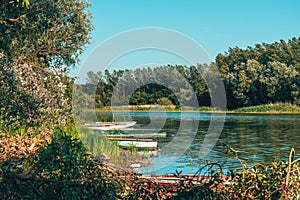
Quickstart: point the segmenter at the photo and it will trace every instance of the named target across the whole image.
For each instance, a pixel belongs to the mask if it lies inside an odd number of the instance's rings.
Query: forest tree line
[[[228,109],[279,102],[287,102],[299,104],[300,95],[299,91],[300,85],[300,38],[295,37],[287,41],[282,40],[270,44],[264,43],[242,49],[238,47],[231,48],[223,54],[218,54],[214,62],[209,64],[199,64],[196,66],[188,66],[172,65],[143,68],[132,70],[127,69],[110,71],[108,70],[96,72],[91,71],[87,73],[87,82],[80,85],[83,93],[82,98],[95,98],[95,107],[99,108],[111,105],[112,95],[117,92],[118,88],[122,88],[118,95],[119,98],[118,105],[136,105],[153,104],[183,106],[183,102],[187,102],[187,105],[191,105],[193,94],[196,95],[199,106],[211,106],[211,95],[212,90],[217,90],[217,85],[212,88],[208,88],[206,81],[214,78],[216,72],[212,69],[218,69],[226,90],[227,104]],[[182,76],[193,90],[185,85]],[[161,83],[160,79],[169,82],[167,83]],[[122,99],[128,99],[128,101],[122,102]],[[94,94],[94,88],[96,88],[96,94]]]

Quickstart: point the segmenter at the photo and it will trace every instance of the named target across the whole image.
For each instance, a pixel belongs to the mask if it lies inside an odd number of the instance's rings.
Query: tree
[[[173,105],[172,101],[165,97],[163,97],[159,99],[158,98],[157,102],[159,105],[166,106],[174,106],[174,103]]]
[[[265,66],[267,67],[263,70],[263,74],[260,77],[260,81],[266,84],[266,89],[267,93],[266,93],[269,98],[269,101],[276,102],[293,102],[297,97],[297,91],[299,91],[299,87],[295,87],[297,80],[296,80],[299,73],[294,66],[287,66],[286,64],[279,62],[270,62]]]
[[[8,59],[18,63],[39,63],[39,66],[45,68],[56,68],[61,69],[62,65],[69,66],[62,70],[66,70],[77,61],[80,53],[82,53],[85,44],[89,43],[90,40],[89,33],[93,27],[90,20],[91,16],[85,9],[90,5],[87,0],[72,0],[68,1],[62,0],[32,0],[29,6],[26,0],[22,2],[18,1],[5,0],[0,12],[0,17],[2,21],[0,28],[0,50]],[[27,5],[24,7],[18,5]]]
[[[66,120],[70,114],[69,89],[71,79],[64,74],[77,62],[79,54],[83,51],[86,44],[89,43],[90,38],[89,33],[93,27],[90,14],[85,9],[91,4],[86,0],[72,0],[68,1],[62,0],[30,0],[30,4],[28,0],[3,0],[3,4],[0,8],[0,57],[1,71],[0,86],[7,89],[1,90],[0,104],[2,108],[0,112],[0,118],[7,124],[13,123],[14,121],[28,124],[40,124],[51,119],[62,122]]]
[[[300,57],[299,50],[300,38],[294,37],[286,42],[283,40],[270,44],[264,43],[260,44],[256,44],[254,48],[248,47],[244,50],[237,47],[228,49],[230,50],[224,54],[219,54],[216,58],[216,64],[220,72],[225,85],[227,98],[228,108],[235,108],[241,106],[245,106],[263,104],[279,101],[282,102],[297,102],[300,98],[299,94],[300,80]]]

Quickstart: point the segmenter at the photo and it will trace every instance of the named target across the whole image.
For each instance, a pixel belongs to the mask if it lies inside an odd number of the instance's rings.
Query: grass
[[[106,139],[103,135],[88,128],[83,126],[79,126],[77,127],[78,133],[78,137],[83,143],[91,154],[95,157],[108,156],[111,160],[113,162],[122,162],[119,159],[121,153],[119,148],[116,143],[114,143]]]
[[[103,113],[122,112],[200,112],[217,112],[220,111],[216,108],[213,108],[206,106],[199,107],[198,109],[193,107],[187,106],[180,107],[176,108],[177,107],[161,106],[151,106],[153,107],[148,106],[142,107],[144,106],[127,106],[129,107],[123,106],[125,107],[113,107],[113,109],[110,107],[99,108],[95,110],[90,110],[86,110],[86,112],[94,112],[94,111],[97,113],[105,112]]]
[[[72,135],[81,140],[87,149],[91,154],[95,158],[99,160],[106,160],[105,162],[112,164],[116,166],[120,166],[126,170],[131,170],[130,165],[133,163],[137,163],[142,162],[148,160],[148,156],[143,156],[137,155],[137,149],[134,145],[130,146],[126,150],[119,147],[119,141],[112,141],[108,140],[104,134],[100,132],[96,132],[84,126],[77,126]]]
[[[300,113],[300,108],[299,106],[288,103],[273,103],[275,104],[270,104],[254,106],[239,108],[231,111],[229,112],[238,113],[264,113],[275,114],[280,113],[278,114],[285,113]]]
[[[222,111],[216,108],[207,107],[207,106],[200,107],[197,109],[190,107],[183,107],[179,108],[171,107],[151,107],[147,106],[143,107],[142,106],[118,107],[114,107],[113,111],[116,112],[191,112],[214,113],[247,113],[256,114],[254,113],[261,114],[296,114],[300,113],[300,107],[296,105],[289,103],[272,103],[268,104],[255,106],[251,106],[239,108],[232,110]],[[105,107],[107,108],[96,109],[95,112],[99,112],[112,113],[112,109],[109,107]],[[87,110],[87,112],[94,112],[94,110]]]

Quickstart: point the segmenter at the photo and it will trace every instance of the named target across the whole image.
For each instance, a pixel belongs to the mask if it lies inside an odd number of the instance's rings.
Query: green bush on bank
[[[263,105],[253,106],[244,107],[232,110],[228,110],[225,112],[230,113],[272,113],[270,114],[277,113],[300,113],[300,106],[295,104],[287,103],[274,103],[270,104],[267,104]],[[121,111],[140,112],[156,112],[154,111],[161,112],[197,112],[195,111],[204,112],[224,112],[218,108],[214,108],[206,106],[202,106],[197,109],[192,107],[179,107],[177,108],[165,106],[155,108],[155,106],[153,106],[153,108],[149,106],[132,106],[130,107],[123,107],[118,108],[118,107],[114,108],[114,111],[118,111],[123,112]],[[113,111],[112,110],[109,106],[108,108],[96,109],[95,112],[100,113],[103,112],[107,113],[111,113]],[[93,110],[88,110],[85,112],[94,112]]]
[[[274,160],[271,164],[266,164],[260,163],[253,166],[247,166],[246,162],[238,158],[237,152],[231,147],[228,148],[228,154],[232,153],[235,155],[232,157],[238,160],[243,164],[243,169],[239,171],[235,172],[231,171],[231,173],[222,184],[224,188],[220,194],[222,195],[229,196],[234,199],[300,199],[300,158],[296,158],[296,154],[294,148],[292,148],[289,155],[287,160]]]
[[[54,130],[49,144],[39,150],[38,154],[33,154],[28,157],[24,157],[19,159],[11,158],[0,164],[1,175],[0,184],[0,197],[3,199],[114,199],[118,198],[116,187],[118,184],[114,178],[105,170],[103,170],[101,165],[92,159],[90,155],[80,140],[69,135],[61,127]]]
[[[252,106],[240,108],[233,110],[233,112],[250,113],[300,113],[300,107],[296,105],[288,103],[276,103],[272,104],[269,104],[256,106]]]

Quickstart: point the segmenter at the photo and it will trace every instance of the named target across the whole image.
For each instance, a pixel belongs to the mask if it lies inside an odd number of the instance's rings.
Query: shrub
[[[112,174],[102,165],[93,160],[82,144],[81,141],[67,134],[61,129],[55,129],[50,143],[45,148],[41,148],[37,154],[33,154],[28,157],[24,157],[20,159],[14,158],[9,159],[1,163],[1,170],[2,178],[0,182],[0,196],[4,199],[92,199],[114,199],[118,198],[116,187],[118,184],[117,178],[113,178]]]

